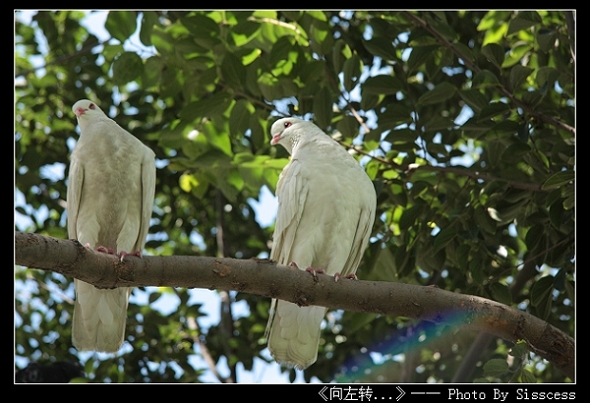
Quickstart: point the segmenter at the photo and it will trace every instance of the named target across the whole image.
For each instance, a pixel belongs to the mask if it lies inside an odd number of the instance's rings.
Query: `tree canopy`
[[[378,192],[377,218],[369,246],[357,274],[360,279],[431,286],[458,294],[479,296],[524,311],[571,336],[575,337],[575,13],[565,11],[111,11],[103,24],[109,38],[99,38],[85,25],[86,11],[35,11],[29,21],[17,10],[15,20],[15,230],[66,239],[66,192],[69,156],[77,138],[76,120],[70,108],[80,98],[94,99],[106,113],[156,152],[157,160],[156,198],[145,255],[162,256],[183,255],[246,259],[268,257],[274,227],[261,223],[259,205],[265,188],[273,192],[280,172],[289,159],[284,149],[270,145],[269,127],[278,117],[292,115],[311,120],[350,150],[365,168]],[[264,336],[270,298],[241,292],[219,291],[219,321],[203,327],[209,314],[190,288],[136,287],[128,312],[126,344],[117,355],[79,354],[71,345],[72,277],[16,265],[15,270],[15,365],[20,370],[29,363],[81,362],[88,382],[202,382],[207,372],[221,382],[239,382],[238,369],[251,371],[256,360],[269,362]],[[317,362],[302,373],[305,381],[428,382],[568,382],[572,379],[528,348],[526,339],[515,343],[461,327],[464,318],[434,324],[412,317],[334,310],[326,317]],[[170,313],[153,308],[164,299],[174,299],[178,304]],[[391,304],[405,303],[392,294]],[[292,381],[297,372],[286,368]]]

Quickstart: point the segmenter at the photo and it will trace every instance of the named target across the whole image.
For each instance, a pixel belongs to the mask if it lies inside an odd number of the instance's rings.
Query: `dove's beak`
[[[280,132],[272,137],[271,141],[271,145],[275,145],[278,144],[281,138],[282,132]]]
[[[79,117],[84,114],[86,110],[83,108],[80,107],[78,108],[74,111],[76,116]]]

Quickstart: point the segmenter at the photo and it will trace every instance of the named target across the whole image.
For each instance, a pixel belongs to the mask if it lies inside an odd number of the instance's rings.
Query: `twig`
[[[231,308],[231,299],[229,291],[221,290],[219,292],[221,298],[220,307],[220,315],[221,319],[219,325],[222,336],[221,343],[226,357],[231,357],[234,353],[228,342],[233,334],[233,320]],[[216,220],[217,238],[217,257],[224,258],[227,254],[227,248],[224,239],[224,210],[225,198],[222,193],[221,190],[217,189],[215,203],[217,216]],[[234,383],[237,375],[236,364],[232,365],[228,359],[228,365],[231,375],[227,379],[227,383]]]
[[[218,379],[223,383],[234,383],[230,379],[223,377],[217,370],[215,362],[212,356],[205,343],[203,343],[198,336],[192,338],[194,342],[198,345],[201,353],[202,358],[204,359],[208,366],[211,371],[215,376]],[[198,323],[194,317],[190,316],[187,317],[187,321],[189,329],[199,332],[199,328]]]
[[[88,52],[95,47],[102,45],[108,42],[112,38],[106,39],[108,40],[87,45],[83,47],[78,51],[74,53],[66,55],[61,56],[41,66],[26,70],[18,72],[16,72],[15,76],[25,76],[29,74],[38,70],[47,68],[49,66],[62,63],[64,61],[78,57],[83,54]]]
[[[352,149],[361,154],[369,157],[393,168],[410,174],[414,172],[422,170],[425,171],[440,172],[446,174],[454,174],[467,177],[478,180],[483,180],[488,182],[495,181],[501,181],[507,183],[510,187],[514,188],[539,192],[545,191],[539,184],[522,182],[501,178],[495,177],[491,175],[477,171],[472,171],[464,168],[448,166],[416,165],[415,164],[403,165],[396,164],[395,162],[379,157],[373,155],[359,147],[337,140],[342,145],[347,148]]]

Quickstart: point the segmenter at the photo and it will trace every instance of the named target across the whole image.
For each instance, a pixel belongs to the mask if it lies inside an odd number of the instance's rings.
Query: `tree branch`
[[[333,277],[318,273],[316,278],[303,271],[278,264],[269,260],[179,256],[158,257],[148,256],[141,258],[129,256],[121,263],[116,256],[97,252],[84,247],[77,240],[63,240],[38,234],[15,232],[15,262],[19,265],[61,273],[103,288],[145,286],[159,286],[235,290],[289,301],[301,306],[315,305],[358,312],[410,317],[453,326],[462,325],[479,331],[488,332],[513,342],[525,340],[531,350],[552,363],[574,381],[575,369],[575,340],[560,330],[532,315],[494,301],[475,296],[458,294],[433,287],[388,282],[343,280],[335,282]]]

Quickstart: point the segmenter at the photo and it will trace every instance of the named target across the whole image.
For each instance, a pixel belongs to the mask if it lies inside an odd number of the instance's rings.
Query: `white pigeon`
[[[154,198],[156,173],[155,166],[155,155],[153,151],[107,116],[93,101],[81,100],[74,104],[73,111],[77,118],[81,133],[71,157],[67,198],[68,222],[68,236],[91,248],[117,254],[123,259],[127,253],[141,256],[149,226]],[[99,289],[92,285],[75,279],[76,299],[74,308],[72,338],[74,346],[81,351],[89,350],[113,353],[119,351],[124,339],[128,301],[132,288]]]
[[[270,258],[283,265],[294,264],[313,273],[318,270],[330,275],[354,276],[369,240],[375,216],[376,204],[376,193],[372,182],[358,162],[339,144],[311,122],[295,118],[281,118],[271,126],[271,145],[281,144],[291,155],[291,159],[281,173],[277,184],[278,210]],[[292,303],[273,299],[266,331],[269,350],[279,364],[304,370],[316,361],[320,336],[320,325],[328,308],[318,306],[300,307]]]

